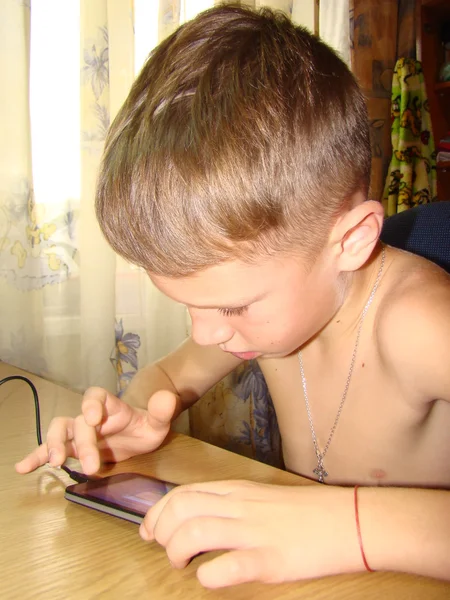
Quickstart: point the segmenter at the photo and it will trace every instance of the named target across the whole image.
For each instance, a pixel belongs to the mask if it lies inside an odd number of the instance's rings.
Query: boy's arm
[[[127,403],[137,407],[146,408],[149,399],[157,390],[167,390],[176,394],[179,400],[174,418],[193,404],[214,385],[240,364],[242,360],[224,352],[216,346],[199,346],[189,337],[174,351],[160,360],[139,370],[133,378],[122,398]]]
[[[276,583],[346,573],[365,571],[357,531],[353,488],[320,485],[298,486],[277,486],[247,482],[223,481],[177,487],[150,509],[139,530],[145,541],[154,539],[165,547],[171,564],[177,568],[184,568],[198,553],[214,550],[228,550],[228,552],[201,564],[197,574],[203,586],[214,588],[254,581]],[[397,571],[450,580],[450,491],[391,488],[360,488],[358,492],[359,518],[363,548],[368,565],[374,571]]]
[[[360,524],[365,553],[369,566],[374,570],[399,571],[450,580],[450,492],[445,490],[410,489],[406,488],[360,488],[358,491]]]

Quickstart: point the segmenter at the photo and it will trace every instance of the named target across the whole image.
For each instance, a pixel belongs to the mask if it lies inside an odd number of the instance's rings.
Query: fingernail
[[[139,533],[142,539],[147,540],[149,539],[148,534],[145,527],[142,524],[139,529]]]
[[[51,465],[55,457],[55,451],[52,449],[51,449],[48,454],[48,463]]]

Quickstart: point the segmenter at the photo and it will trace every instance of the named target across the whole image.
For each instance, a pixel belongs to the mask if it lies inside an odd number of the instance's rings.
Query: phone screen
[[[174,484],[139,474],[131,473],[123,473],[84,483],[71,485],[65,490],[65,497],[69,500],[83,505],[136,523],[141,523],[148,509],[152,506],[168,492],[176,486]]]

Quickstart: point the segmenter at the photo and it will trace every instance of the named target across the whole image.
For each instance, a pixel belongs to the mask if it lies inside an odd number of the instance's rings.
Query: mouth
[[[245,360],[250,360],[255,358],[262,355],[258,352],[237,352],[225,351],[240,359]]]

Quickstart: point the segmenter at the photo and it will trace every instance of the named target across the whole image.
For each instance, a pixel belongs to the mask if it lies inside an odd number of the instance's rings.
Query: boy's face
[[[304,259],[280,256],[249,265],[238,261],[223,263],[182,279],[150,275],[153,282],[165,295],[187,306],[192,320],[192,337],[199,345],[217,345],[223,350],[244,359],[250,359],[258,356],[277,357],[289,355],[324,327],[340,307],[343,300],[343,284],[329,254],[323,251],[313,266],[307,271]]]

